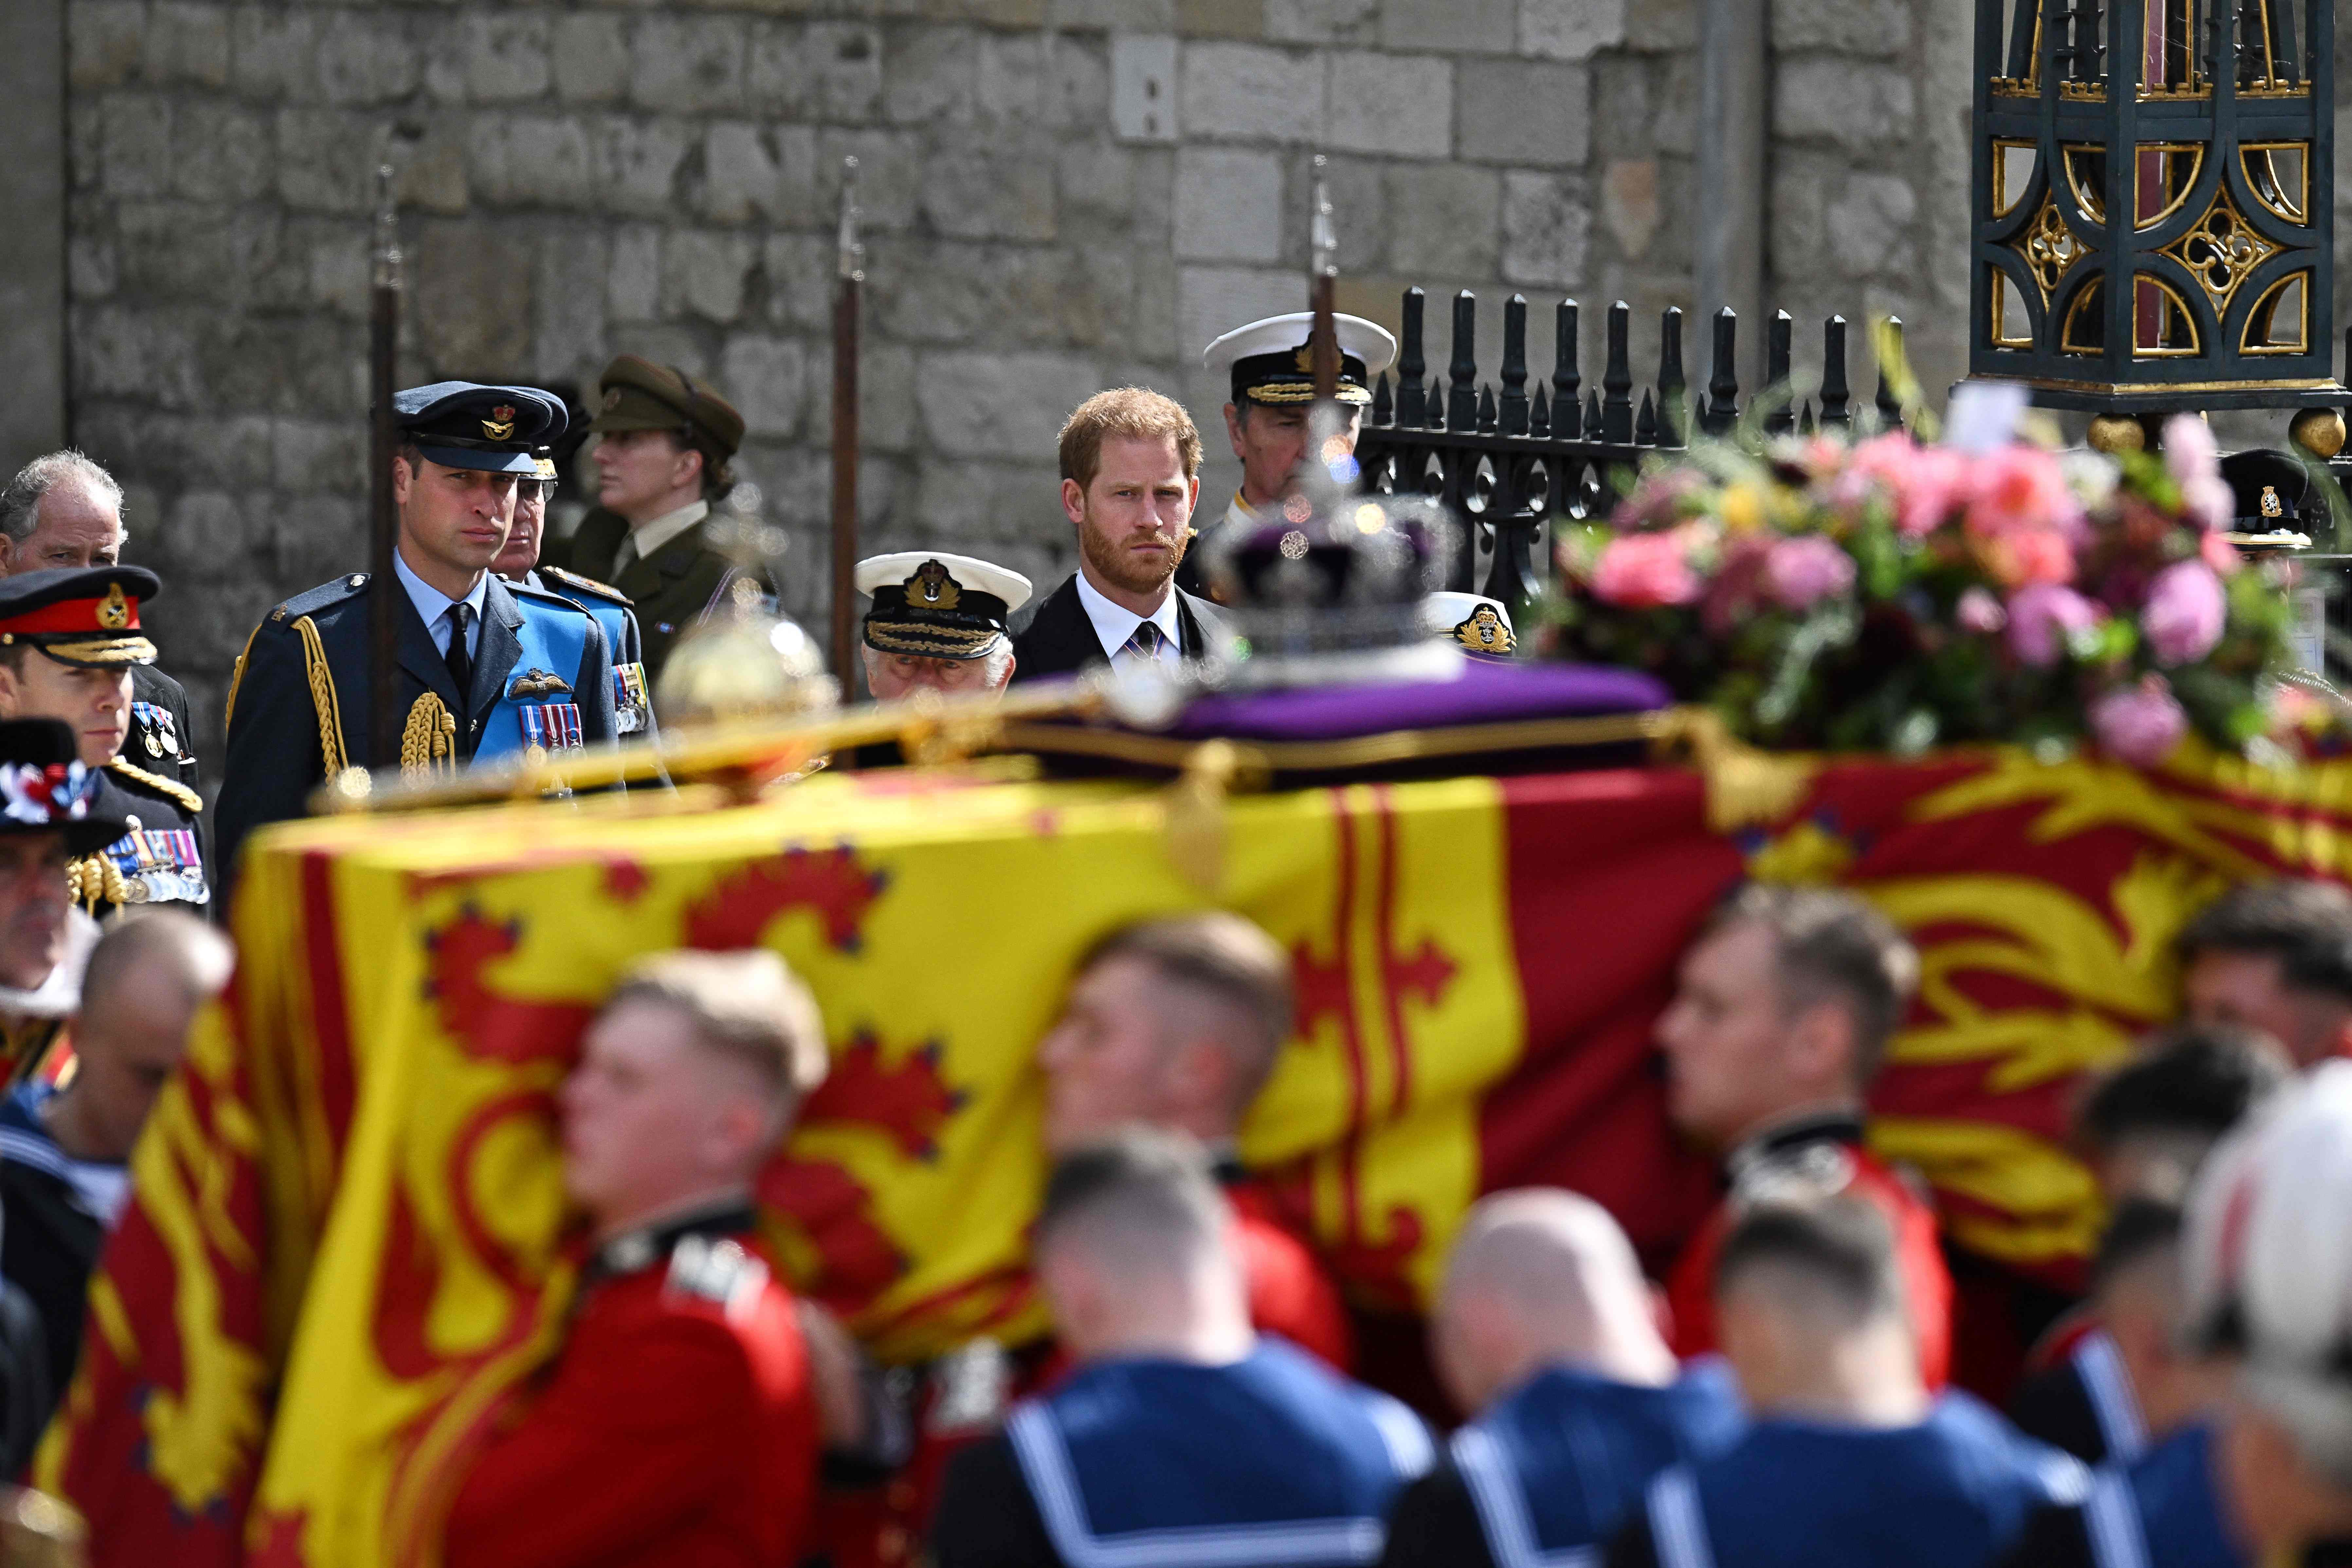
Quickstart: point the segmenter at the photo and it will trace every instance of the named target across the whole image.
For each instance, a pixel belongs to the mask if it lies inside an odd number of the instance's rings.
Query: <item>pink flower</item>
[[[2212,569],[2201,560],[2187,560],[2163,569],[2150,584],[2141,624],[2158,663],[2170,666],[2203,659],[2221,639],[2226,620],[2226,606],[2221,584]]]
[[[1960,503],[1969,487],[1969,464],[1965,455],[1945,447],[1921,447],[1904,433],[1891,432],[1858,446],[1851,461],[1851,470],[1878,483],[1891,498],[1898,530],[1916,539],[1935,531]]]
[[[1615,538],[1605,546],[1593,568],[1592,591],[1603,601],[1627,608],[1644,608],[1689,603],[1697,597],[1702,585],[1685,556],[1681,542],[1670,535],[1655,533],[1627,533]]]
[[[1688,468],[1669,468],[1642,479],[1616,510],[1612,521],[1620,530],[1646,525],[1663,525],[1680,521],[1689,510],[1694,498],[1706,489],[1706,479],[1697,470]]]
[[[2238,550],[2219,532],[2208,531],[2200,538],[2200,557],[2220,575],[2225,577],[2234,574],[2243,563]]]
[[[2188,719],[2162,676],[2150,672],[2135,684],[2119,687],[2096,699],[2089,707],[2091,727],[2102,746],[2120,760],[2146,768],[2163,763],[2183,738],[2188,729]]]
[[[2014,588],[2035,584],[2063,584],[2072,580],[2076,566],[2068,540],[2051,528],[2014,527],[1990,531],[1976,539],[1977,553],[1989,574],[2004,585]]]
[[[1969,494],[1967,522],[1970,534],[1982,538],[2020,530],[2053,531],[2070,538],[2083,526],[2082,512],[2054,453],[2020,443],[1980,455],[1969,463]]]
[[[2167,422],[2162,436],[2162,455],[2166,468],[2181,491],[2183,519],[2208,531],[2225,529],[2233,519],[2236,500],[2229,486],[2219,475],[2217,443],[2210,426],[2200,416],[2179,414]]]
[[[1982,586],[1972,586],[1962,592],[1956,607],[1956,619],[1964,629],[1980,635],[1989,636],[2000,633],[2008,623],[2008,616],[1997,598]]]
[[[1785,609],[1801,612],[1823,598],[1849,591],[1855,579],[1855,565],[1851,556],[1831,540],[1818,535],[1806,535],[1780,540],[1772,544],[1765,563],[1764,577],[1769,593]]]
[[[2020,589],[2007,605],[2009,643],[2015,654],[2029,666],[2044,668],[2055,664],[2063,649],[2062,641],[2095,627],[2101,617],[2097,606],[2072,589],[2056,584],[2037,583]]]

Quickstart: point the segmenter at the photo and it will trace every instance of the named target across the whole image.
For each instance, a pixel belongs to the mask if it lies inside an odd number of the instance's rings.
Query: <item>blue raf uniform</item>
[[[313,789],[347,768],[398,768],[409,778],[508,758],[553,753],[612,741],[616,734],[612,652],[597,619],[566,598],[481,574],[467,599],[453,603],[405,570],[405,539],[395,583],[381,585],[357,572],[284,601],[263,618],[236,664],[229,698],[226,769],[218,805],[219,865],[232,872],[244,837],[257,826],[301,816]],[[531,389],[445,383],[397,394],[394,407],[404,436],[420,450],[428,478],[439,468],[536,476],[531,449],[560,431],[566,417],[560,402]],[[380,588],[393,592],[398,627],[395,695],[404,731],[398,756],[372,755],[371,605]],[[463,653],[454,647],[462,625]]]
[[[1643,1507],[1608,1552],[1608,1568],[1982,1568],[2019,1540],[2032,1516],[2046,1507],[2080,1501],[2089,1489],[2090,1473],[2076,1458],[2020,1435],[1990,1409],[1964,1394],[1941,1395],[1923,1422],[1897,1428],[1875,1428],[1784,1418],[1759,1420],[1738,1443],[1712,1458],[1667,1469],[1652,1483]]]
[[[1707,1357],[1666,1387],[1629,1384],[1562,1366],[1543,1370],[1453,1435],[1445,1463],[1405,1489],[1393,1511],[1383,1564],[1391,1568],[1588,1568],[1642,1501],[1644,1488],[1670,1466],[1711,1457],[1736,1443],[1746,1426],[1734,1380],[1721,1361]]]
[[[2176,1434],[2130,1464],[2101,1466],[2081,1503],[2047,1510],[2031,1522],[2022,1540],[2002,1560],[2003,1568],[2243,1568],[2254,1555],[2238,1545],[2225,1521],[2215,1482],[2216,1455],[2210,1428],[2200,1424]]]
[[[1279,1563],[1287,1568],[1350,1568],[1376,1562],[1383,1546],[1386,1517],[1402,1486],[1426,1471],[1434,1456],[1425,1427],[1402,1404],[1347,1380],[1286,1342],[1268,1337],[1244,1361],[1220,1367],[1166,1360],[1118,1360],[1083,1367],[1055,1392],[1016,1407],[1003,1435],[959,1454],[948,1474],[933,1536],[939,1568],[1225,1568]]]
[[[613,657],[615,734],[623,740],[642,741],[655,739],[656,728],[644,661],[641,633],[631,598],[610,585],[560,568],[541,565],[524,575],[523,585],[561,597],[589,614],[602,627]]]

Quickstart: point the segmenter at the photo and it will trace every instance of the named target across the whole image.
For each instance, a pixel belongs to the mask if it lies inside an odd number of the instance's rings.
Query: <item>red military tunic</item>
[[[1254,1325],[1260,1331],[1279,1334],[1343,1373],[1351,1371],[1354,1356],[1353,1334],[1338,1284],[1306,1242],[1283,1222],[1269,1193],[1235,1166],[1221,1167],[1218,1173],[1235,1218],[1235,1237],[1248,1283],[1248,1303]]]
[[[446,1568],[793,1568],[807,1546],[821,1436],[804,1345],[790,1294],[732,1237],[748,1236],[752,1215],[740,1208],[651,1233],[636,1233],[605,1247],[583,1294],[562,1352],[469,1468],[448,1516]]]
[[[1736,1151],[1728,1163],[1733,1190],[1709,1215],[1680,1258],[1667,1284],[1675,1352],[1687,1359],[1717,1349],[1713,1300],[1713,1268],[1722,1240],[1742,1208],[1786,1183],[1821,1191],[1850,1191],[1879,1205],[1894,1233],[1899,1268],[1918,1343],[1922,1373],[1930,1388],[1941,1389],[1948,1380],[1951,1367],[1953,1285],[1943,1258],[1934,1212],[1905,1179],[1862,1147],[1863,1125],[1852,1117],[1817,1117],[1758,1137]]]

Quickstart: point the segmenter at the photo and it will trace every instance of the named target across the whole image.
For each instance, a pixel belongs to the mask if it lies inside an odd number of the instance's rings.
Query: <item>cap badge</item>
[[[931,560],[924,563],[904,584],[910,604],[919,607],[945,612],[953,612],[960,603],[961,589],[941,562]]]
[[[1298,349],[1294,359],[1295,369],[1303,374],[1312,374],[1314,368],[1313,358],[1313,345],[1310,339],[1309,343]]]
[[[2265,485],[2260,501],[2260,514],[2266,519],[2278,519],[2284,515],[2284,510],[2274,486]]]
[[[1470,617],[1456,626],[1454,633],[1455,640],[1465,647],[1477,651],[1490,653],[1509,653],[1515,645],[1514,634],[1502,621],[1493,605],[1481,605],[1475,609]]]
[[[617,409],[622,400],[624,391],[618,386],[607,387],[604,394],[601,406],[603,411],[608,413]]]
[[[120,631],[127,627],[131,618],[131,609],[122,586],[118,583],[110,585],[108,595],[98,606],[96,613],[97,623],[104,629]]]
[[[481,422],[485,437],[491,440],[502,441],[511,438],[515,426],[516,411],[512,405],[503,404],[492,408],[489,416]]]

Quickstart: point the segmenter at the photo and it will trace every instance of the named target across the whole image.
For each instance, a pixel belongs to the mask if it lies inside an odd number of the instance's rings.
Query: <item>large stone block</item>
[[[1510,54],[1517,48],[1519,0],[1385,0],[1382,17],[1382,42],[1394,48]]]
[[[1135,221],[1137,153],[1128,148],[1102,139],[1074,139],[1062,144],[1056,155],[1060,225],[1066,235],[1074,229],[1090,235],[1126,237]]]
[[[1641,0],[1626,7],[1624,45],[1629,48],[1649,52],[1696,49],[1699,39],[1699,0]]]
[[[1282,250],[1284,174],[1280,158],[1276,153],[1187,147],[1176,153],[1174,252],[1180,258],[1217,261],[1271,262],[1280,259]]]
[[[1551,168],[1581,168],[1590,155],[1591,124],[1591,79],[1585,68],[1574,65],[1509,60],[1465,60],[1460,67],[1461,126],[1458,156],[1470,160]]]
[[[868,256],[868,310],[883,335],[911,343],[1035,342],[1053,336],[1059,293],[1065,285],[1062,251],[1040,247],[924,241],[880,247]]]
[[[897,536],[898,548],[917,548],[961,541],[989,543],[984,557],[1030,576],[1040,598],[1057,587],[1072,568],[1055,565],[1052,552],[1056,546],[1074,554],[1074,531],[1058,506],[1059,480],[1049,451],[1043,461],[1024,452],[1025,461],[999,458],[953,462],[926,461],[919,470],[915,506],[906,531]],[[1019,541],[1040,552],[1032,567],[1003,546]]]
[[[1373,43],[1378,41],[1380,0],[1266,0],[1265,32],[1270,41],[1318,45]]]
[[[812,127],[791,125],[766,128],[751,122],[723,121],[712,125],[705,134],[698,208],[711,221],[743,224],[760,216],[776,222],[804,222],[814,209],[816,136]]]
[[[1402,165],[1390,171],[1388,187],[1391,232],[1390,255],[1391,267],[1408,275],[1449,278],[1490,275],[1499,263],[1501,180],[1499,173],[1455,164]]]
[[[666,316],[690,314],[722,325],[741,317],[746,282],[756,258],[753,239],[740,234],[702,231],[671,231],[665,239],[663,259],[663,298]]]
[[[103,102],[102,125],[103,186],[110,196],[129,197],[162,195],[169,186],[172,145],[172,101],[163,96],[119,91],[108,95]]]
[[[1051,459],[1061,426],[1071,410],[1099,388],[1098,367],[1091,358],[1065,353],[945,351],[920,354],[917,365],[917,402],[924,428],[933,445],[951,458]]]
[[[485,202],[499,205],[592,207],[597,205],[604,182],[600,176],[597,150],[586,126],[575,118],[560,116],[486,114],[474,117],[469,163],[472,186]]]
[[[750,435],[783,438],[798,435],[808,394],[809,367],[807,351],[801,340],[740,333],[729,339],[721,353],[718,380],[744,417]]]
[[[163,408],[192,409],[203,404],[204,381],[199,368],[197,320],[186,313],[112,302],[74,308],[71,334],[73,393],[76,398],[121,396]]]
[[[1176,346],[1180,363],[1197,364],[1200,353],[1216,337],[1253,321],[1301,309],[1302,290],[1299,271],[1291,268],[1186,266],[1179,270],[1176,291]]]
[[[268,421],[271,480],[278,489],[294,492],[326,490],[357,493],[367,486],[368,431],[362,426],[279,416]],[[187,536],[210,538],[199,530]]]
[[[1350,50],[1332,53],[1328,58],[1328,131],[1325,144],[1364,154],[1385,153],[1409,157],[1444,158],[1452,152],[1455,71],[1452,58],[1437,55],[1398,55]]]
[[[1581,182],[1549,174],[1513,171],[1504,177],[1502,276],[1515,285],[1566,289],[1577,289],[1587,279],[1591,203]]]
[[[142,67],[147,7],[135,0],[84,0],[66,7],[68,85],[79,92],[117,86],[132,80]]]
[[[1774,0],[1770,16],[1771,43],[1776,50],[1791,51],[1815,49],[1855,56],[1885,57],[1899,55],[1909,47],[1912,34],[1912,5],[1904,0]]]
[[[857,157],[857,201],[869,231],[896,233],[910,226],[926,185],[927,154],[924,139],[909,132],[821,129],[818,141],[816,209],[809,219],[829,227],[837,213],[845,157]]]
[[[1175,27],[1175,0],[1049,0],[1048,25],[1055,29],[1139,31],[1167,33]]]
[[[328,103],[353,108],[387,103],[405,98],[416,90],[422,79],[423,55],[412,28],[399,16],[345,11],[318,33],[314,58],[319,94]]]
[[[646,16],[636,24],[632,41],[631,96],[635,102],[651,109],[688,112],[725,112],[741,106],[748,39],[743,23],[725,18],[655,16]]]
[[[612,320],[623,322],[651,321],[659,314],[661,230],[648,225],[629,225],[614,233],[607,284],[607,305]]]
[[[1909,78],[1896,68],[1826,56],[1804,56],[1782,60],[1779,65],[1773,107],[1773,128],[1777,135],[1793,140],[1826,140],[1854,153],[1885,151],[1888,142],[1907,141],[1915,132],[1915,89]]]
[[[1318,57],[1308,52],[1222,42],[1187,44],[1181,55],[1180,121],[1187,136],[1209,140],[1266,140],[1307,142],[1319,138],[1324,123],[1325,74]]]
[[[672,212],[679,169],[691,145],[691,131],[683,123],[669,120],[645,121],[615,117],[605,120],[601,128],[601,173],[604,183],[603,202],[608,209],[634,216],[656,216]]]
[[[953,237],[1042,241],[1054,239],[1056,231],[1053,159],[1047,147],[1033,139],[994,138],[981,141],[951,137],[934,148],[922,171],[922,210],[937,231]]]
[[[467,15],[461,33],[466,96],[477,102],[504,102],[535,99],[547,92],[552,75],[551,20],[545,16],[510,12]]]
[[[142,46],[142,68],[144,79],[152,84],[182,83],[215,88],[226,86],[230,79],[230,21],[228,10],[218,5],[181,3],[177,0],[159,0],[148,15]]]
[[[1587,60],[1598,52],[1622,45],[1626,41],[1628,0],[1519,0],[1518,48],[1523,55],[1572,61]]]
[[[436,374],[478,380],[507,379],[521,374],[530,365],[534,260],[530,245],[513,229],[491,223],[436,221],[424,226],[417,253],[415,299],[418,342]]]
[[[884,119],[894,124],[928,126],[968,122],[975,113],[980,36],[966,27],[933,26],[890,28],[884,36],[881,110]]]
[[[1849,278],[1864,278],[1882,273],[1913,274],[1917,249],[1911,242],[1910,229],[1917,211],[1916,196],[1909,180],[1896,176],[1854,173],[1846,177],[1843,188],[1823,210],[1830,256],[1826,258],[1834,271]]]
[[[829,331],[835,291],[838,278],[837,243],[833,237],[821,235],[790,234],[769,237],[763,247],[761,272],[765,286],[765,318],[773,324]]]
[[[315,14],[240,6],[232,16],[232,76],[238,91],[252,98],[298,101],[315,100],[317,75],[314,64],[318,19]]]
[[[617,16],[593,14],[562,16],[553,20],[551,46],[551,74],[558,94],[568,102],[608,104],[620,99],[628,88],[630,58],[623,19]]]

